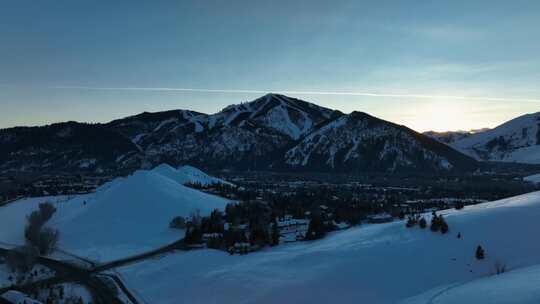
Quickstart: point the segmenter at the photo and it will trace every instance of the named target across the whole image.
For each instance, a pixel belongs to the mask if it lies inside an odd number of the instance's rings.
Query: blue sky
[[[213,114],[229,104],[251,100],[267,92],[281,92],[345,112],[362,111],[420,130],[451,130],[490,127],[521,114],[540,111],[540,1],[364,1],[354,0],[332,1],[66,1],[0,1],[0,127],[19,125],[36,125],[67,120],[102,122],[145,111],[185,108]],[[170,90],[158,88],[203,89],[199,91]]]

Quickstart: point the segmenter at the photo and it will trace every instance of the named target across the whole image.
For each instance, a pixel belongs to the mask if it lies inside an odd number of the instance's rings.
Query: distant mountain
[[[523,163],[540,164],[540,112],[537,113],[524,115],[511,120],[493,129],[484,132],[480,132],[452,142],[451,145],[456,149],[479,160],[488,161],[518,162]]]
[[[328,170],[364,172],[369,171],[385,171],[390,172],[407,170],[430,171],[443,171],[455,168],[471,168],[475,166],[474,161],[449,147],[403,126],[397,125],[360,112],[354,112],[348,115],[343,115],[315,131],[304,138],[295,146],[286,153],[286,164],[296,168],[304,167],[324,171]]]
[[[103,124],[90,124],[69,123],[33,128],[13,128],[0,131],[1,156],[0,171],[17,170],[37,171],[60,170],[90,170],[111,171],[149,168],[161,163],[168,163],[173,165],[190,164],[203,168],[241,170],[290,170],[336,172],[396,172],[403,171],[426,172],[445,172],[453,170],[472,170],[476,168],[476,161],[433,139],[404,127],[358,112],[346,114],[297,99],[277,94],[269,94],[250,102],[228,106],[220,112],[210,115],[187,110],[178,110],[155,113],[144,113]]]
[[[97,124],[86,124],[74,122],[67,122],[41,127],[19,127],[0,130],[0,171],[39,172],[90,170],[99,170],[109,168],[135,168],[140,167],[142,156],[139,149],[126,137],[105,126]]]
[[[177,164],[189,163],[202,167],[241,169],[268,168],[292,142],[316,129],[318,125],[341,113],[296,99],[274,94],[268,94],[251,102],[229,106],[216,114],[210,115],[183,110],[154,113],[146,113],[111,122],[107,126],[129,137],[143,152],[147,160],[153,164],[165,162]]]
[[[478,133],[484,132],[490,130],[488,128],[473,130],[465,131],[449,131],[443,132],[429,131],[422,133],[436,140],[445,144],[451,144],[459,140],[466,138],[475,134]]]

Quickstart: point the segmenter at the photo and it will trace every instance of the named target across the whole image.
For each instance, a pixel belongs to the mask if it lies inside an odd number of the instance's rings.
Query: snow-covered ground
[[[495,271],[494,266],[497,261],[506,265],[508,270],[516,271],[520,268],[540,264],[540,243],[533,237],[540,228],[540,191],[508,199],[466,207],[462,210],[448,210],[443,212],[450,228],[449,234],[433,233],[429,229],[422,230],[418,227],[406,229],[403,221],[384,224],[367,225],[332,234],[323,240],[283,245],[243,256],[231,256],[223,252],[211,250],[201,250],[172,254],[119,269],[130,288],[135,289],[151,302],[168,303],[397,303],[436,289],[441,290],[453,284],[489,284],[476,279],[494,280],[495,284],[505,277],[488,277]],[[486,252],[486,259],[481,261],[475,259],[475,248],[481,244]],[[429,303],[429,300],[419,300],[412,303]],[[516,286],[515,291],[527,291]],[[511,272],[503,276],[511,276],[517,272]],[[463,237],[456,238],[458,231]],[[479,301],[473,303],[491,303]]]
[[[138,171],[125,178],[119,178],[98,188],[94,194],[77,196],[67,201],[63,198],[33,198],[15,202],[0,209],[0,220],[3,229],[0,230],[0,242],[12,244],[24,244],[25,216],[38,208],[39,202],[52,201],[58,210],[47,224],[59,229],[60,233],[59,248],[77,255],[99,261],[107,261],[151,250],[183,238],[184,231],[169,228],[170,220],[176,216],[188,216],[196,210],[200,210],[201,214],[208,214],[215,209],[223,209],[229,201],[225,199],[198,191],[184,186],[167,176],[151,171]]]
[[[31,270],[26,274],[18,272],[14,272],[4,263],[0,263],[0,288],[5,288],[15,284],[28,283],[52,277],[56,274],[54,271],[44,266],[40,265],[34,265]]]
[[[485,303],[494,304],[535,304],[539,303],[540,297],[540,265],[539,265],[519,269],[498,275],[481,278],[470,282],[439,287],[423,294],[404,301],[404,304],[422,304],[426,303],[439,304]]]
[[[532,182],[530,183],[540,184],[540,174],[536,174],[534,175],[528,176],[524,178],[525,181]]]
[[[58,208],[62,208],[65,202],[71,199],[77,198],[83,199],[88,196],[84,195],[85,196],[54,196],[30,198],[25,198],[9,204],[0,208],[0,221],[1,225],[0,234],[0,246],[5,248],[24,244],[24,228],[26,224],[26,216],[33,211],[38,210],[40,203],[49,202],[53,204]]]

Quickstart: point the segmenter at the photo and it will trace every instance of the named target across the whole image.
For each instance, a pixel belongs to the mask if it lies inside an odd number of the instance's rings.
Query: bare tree
[[[507,269],[506,264],[498,260],[494,262],[494,271],[496,275],[498,275],[506,272]]]
[[[48,227],[44,227],[41,231],[39,235],[39,240],[38,245],[39,253],[42,255],[46,255],[50,253],[56,249],[59,237],[59,233],[58,230]]]

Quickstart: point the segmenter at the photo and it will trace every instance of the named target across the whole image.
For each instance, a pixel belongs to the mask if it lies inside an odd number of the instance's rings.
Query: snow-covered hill
[[[398,303],[422,295],[421,300],[408,303],[493,303],[482,299],[493,299],[494,292],[506,280],[509,287],[508,294],[500,298],[529,299],[539,293],[530,289],[534,282],[522,284],[520,280],[528,278],[538,279],[525,268],[540,264],[540,242],[536,241],[534,231],[540,231],[540,191],[503,200],[466,207],[462,210],[449,210],[441,212],[449,223],[450,231],[445,235],[416,227],[408,229],[402,221],[386,224],[366,225],[333,234],[320,241],[283,245],[243,256],[234,255],[212,250],[201,250],[168,255],[160,259],[127,266],[119,269],[129,287],[137,290],[145,299],[162,303],[218,303]],[[476,294],[469,288],[463,290],[475,298],[468,298],[457,289],[452,292],[449,287],[468,286],[480,288]],[[497,262],[504,264],[509,272],[500,276],[492,276]],[[486,260],[475,260],[475,249],[480,244],[486,251]],[[438,294],[443,299],[451,300],[453,294],[460,302],[438,302]],[[491,294],[481,292],[490,289]],[[448,289],[448,294],[439,292]],[[429,290],[431,296],[424,297]],[[170,271],[179,268],[183,271]],[[463,237],[457,238],[458,232]]]
[[[475,134],[454,142],[451,145],[455,148],[479,160],[494,161],[516,162],[525,163],[540,164],[540,112],[537,113],[524,115],[507,122],[493,129]]]
[[[187,216],[199,209],[202,215],[208,214],[215,209],[223,209],[229,201],[225,199],[204,193],[181,185],[179,181],[153,171],[138,171],[128,177],[115,179],[99,188],[95,193],[58,201],[54,204],[58,209],[49,223],[60,230],[60,248],[95,260],[106,261],[154,249],[183,238],[185,232],[169,228],[170,220],[176,216]],[[24,243],[23,233],[26,215],[37,209],[39,202],[48,201],[56,198],[45,198],[16,202],[0,209],[0,222],[13,224],[0,233],[0,241],[19,244]]]

